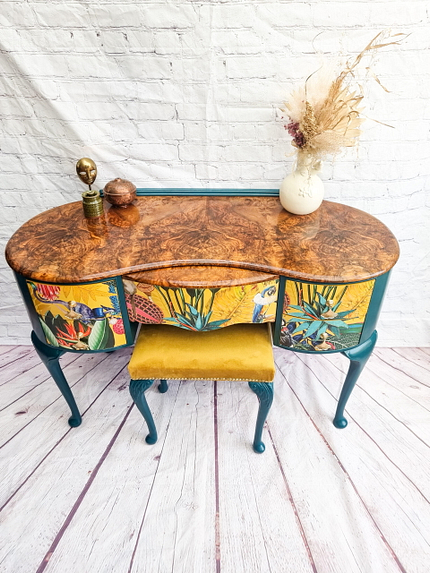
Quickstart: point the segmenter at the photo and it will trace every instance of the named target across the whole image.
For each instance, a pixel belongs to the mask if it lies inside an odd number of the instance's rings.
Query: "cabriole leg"
[[[160,393],[164,393],[167,392],[168,388],[168,385],[167,380],[163,379],[161,379],[160,382],[159,386],[158,384],[158,389]]]
[[[377,331],[375,330],[367,340],[356,348],[342,352],[350,361],[349,369],[340,395],[336,412],[333,423],[337,428],[342,429],[346,427],[348,422],[344,416],[344,409],[354,387],[363,369],[373,350],[377,340]]]
[[[259,402],[259,408],[255,430],[253,446],[254,451],[258,453],[263,453],[265,450],[265,446],[262,440],[262,430],[273,400],[273,383],[261,382],[249,382],[249,386],[253,392],[257,395]]]
[[[58,387],[70,408],[72,415],[69,419],[68,422],[71,427],[76,427],[80,425],[82,420],[80,413],[71,390],[59,363],[59,358],[64,354],[64,350],[49,346],[41,342],[33,331],[31,334],[31,339],[34,346],[39,357],[45,365]]]
[[[149,433],[146,438],[146,442],[149,444],[154,444],[157,440],[157,432],[153,418],[145,397],[144,393],[152,384],[154,380],[142,379],[140,380],[130,380],[129,390],[133,400],[147,423]]]

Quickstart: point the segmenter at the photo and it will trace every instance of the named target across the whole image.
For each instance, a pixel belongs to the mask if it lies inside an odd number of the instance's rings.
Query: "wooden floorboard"
[[[27,371],[33,365],[40,363],[40,361],[35,351],[31,347],[25,346],[21,346],[19,347],[15,347],[11,349],[6,353],[0,355],[0,385],[8,383],[21,373]]]
[[[351,541],[358,540],[366,533],[372,531],[371,537],[366,539],[362,551],[353,553],[347,570],[353,570],[353,562],[361,557],[367,560],[382,556],[381,552],[371,548],[369,541],[379,539],[392,560],[388,562],[382,561],[378,566],[372,561],[361,563],[358,570],[390,571],[389,563],[398,563],[403,569],[408,561],[411,550],[430,558],[426,523],[430,523],[430,517],[428,503],[406,477],[391,462],[376,444],[380,435],[375,435],[374,440],[368,439],[361,426],[371,435],[374,431],[371,425],[364,424],[354,408],[355,396],[352,397],[350,409],[350,424],[347,430],[339,432],[331,425],[330,419],[335,407],[334,396],[326,389],[336,381],[335,374],[328,368],[326,357],[301,357],[295,363],[288,382],[297,398],[324,442],[337,463],[338,469],[331,469],[338,477],[345,476],[347,484],[352,486],[352,493],[348,488],[338,501],[346,506],[340,512],[340,526],[351,548]],[[352,527],[356,519],[364,519],[367,513],[368,518],[360,526],[361,534],[357,531],[347,536],[346,532]],[[337,505],[334,488],[327,484],[330,499]],[[321,369],[316,370],[316,359],[326,362]],[[352,506],[354,500],[363,506],[362,512]],[[370,374],[364,370],[361,382],[363,383]],[[344,560],[349,556],[342,551],[341,554]],[[313,438],[310,442],[315,449],[316,442]],[[355,520],[345,518],[348,512]],[[308,492],[314,491],[309,483]],[[344,495],[351,493],[347,501]]]
[[[123,349],[111,354],[66,355],[60,360],[83,416],[82,426],[72,429],[67,424],[70,410],[31,346],[0,347],[0,573],[147,573],[396,573],[428,573],[430,558],[430,351],[425,348],[377,348],[366,366],[345,410],[349,423],[345,430],[334,429],[332,419],[349,360],[339,354],[310,356],[276,349],[275,398],[263,435],[267,450],[261,456],[253,452],[252,443],[258,400],[245,382],[170,381],[168,393],[160,394],[155,385],[146,392],[160,438],[153,446],[145,444],[146,424],[129,396],[127,365],[132,350]]]

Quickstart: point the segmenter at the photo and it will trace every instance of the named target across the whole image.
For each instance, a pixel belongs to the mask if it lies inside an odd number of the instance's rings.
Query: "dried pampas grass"
[[[285,127],[293,138],[292,144],[297,150],[310,156],[315,161],[322,159],[329,155],[335,155],[341,152],[345,147],[352,147],[356,145],[361,132],[360,127],[364,120],[362,103],[363,97],[360,86],[351,86],[352,82],[356,80],[355,71],[367,54],[372,55],[380,48],[401,43],[406,35],[401,33],[392,35],[388,32],[379,32],[356,58],[352,63],[348,61],[333,80],[333,73],[321,68],[308,77],[303,87],[293,92],[283,111],[288,115],[289,122]],[[369,64],[366,68],[367,74],[372,74]],[[373,75],[378,84],[383,87],[378,78]]]

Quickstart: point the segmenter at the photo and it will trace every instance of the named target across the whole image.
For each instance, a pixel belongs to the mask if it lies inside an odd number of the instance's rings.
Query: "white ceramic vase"
[[[281,182],[279,198],[283,208],[291,213],[299,215],[305,215],[314,212],[322,203],[324,195],[324,188],[323,183],[318,174],[321,169],[321,161],[316,161],[310,156],[299,152],[298,156],[296,169]]]

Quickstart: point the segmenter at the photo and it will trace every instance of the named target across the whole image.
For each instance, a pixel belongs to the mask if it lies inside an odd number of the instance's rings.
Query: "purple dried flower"
[[[289,135],[293,138],[293,141],[296,146],[300,148],[305,146],[306,141],[305,140],[304,134],[300,131],[300,127],[299,122],[294,122],[292,119],[285,127],[288,131]]]

